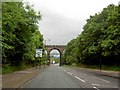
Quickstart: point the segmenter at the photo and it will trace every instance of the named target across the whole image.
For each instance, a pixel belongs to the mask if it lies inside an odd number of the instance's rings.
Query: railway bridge
[[[60,67],[63,63],[63,61],[62,56],[65,49],[65,46],[67,45],[46,45],[46,49],[49,62],[49,66],[50,64],[50,52],[54,49],[58,50],[60,54]]]

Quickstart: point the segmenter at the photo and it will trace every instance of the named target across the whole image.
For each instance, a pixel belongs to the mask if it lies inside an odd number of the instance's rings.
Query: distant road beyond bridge
[[[65,46],[67,45],[46,45],[46,49],[48,57],[49,63],[50,66],[50,52],[54,49],[58,50],[60,54],[60,67],[63,63],[63,58],[62,60],[63,51],[65,50]]]

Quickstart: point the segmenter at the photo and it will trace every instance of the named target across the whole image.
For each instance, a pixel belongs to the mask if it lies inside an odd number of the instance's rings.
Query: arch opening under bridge
[[[60,54],[60,61],[59,65],[62,66],[64,62],[62,57],[64,52],[65,48],[66,45],[46,45],[47,56],[48,58],[49,64],[50,66],[50,52],[53,50],[58,50]]]

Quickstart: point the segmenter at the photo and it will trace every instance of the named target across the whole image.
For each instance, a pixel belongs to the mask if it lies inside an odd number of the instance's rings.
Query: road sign
[[[42,57],[42,49],[36,49],[36,57]]]

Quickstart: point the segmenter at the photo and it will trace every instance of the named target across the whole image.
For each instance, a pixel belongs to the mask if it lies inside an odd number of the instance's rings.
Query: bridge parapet
[[[67,45],[46,45],[46,47],[65,47]]]

